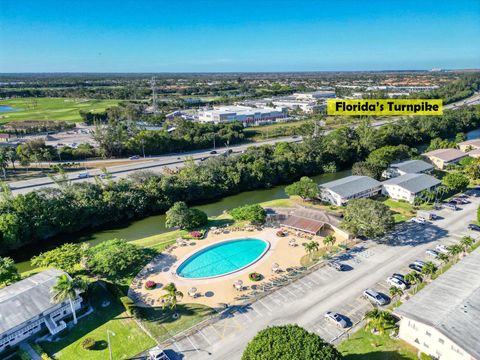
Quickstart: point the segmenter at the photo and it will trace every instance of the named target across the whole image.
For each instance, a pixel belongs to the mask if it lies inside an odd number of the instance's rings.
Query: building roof
[[[403,172],[408,173],[418,173],[433,169],[432,165],[424,161],[420,160],[409,160],[394,164],[389,165],[391,168],[395,168]]]
[[[458,143],[459,147],[461,145],[469,146],[470,145],[476,147],[480,147],[480,139],[471,139],[473,140],[469,140],[462,142]]]
[[[52,294],[49,289],[56,284],[57,277],[66,273],[56,269],[48,269],[23,280],[19,281],[0,290],[0,334],[18,326],[42,313],[55,305],[51,302]]]
[[[320,185],[321,188],[325,188],[330,190],[338,194],[343,198],[347,198],[361,192],[369,190],[380,186],[382,184],[380,182],[374,179],[367,176],[357,176],[353,175],[337,180],[325,183]]]
[[[324,223],[313,219],[309,219],[292,215],[285,220],[281,222],[281,225],[284,226],[290,227],[294,229],[304,231],[309,233],[314,234],[318,233],[322,227],[323,227]]]
[[[396,309],[395,313],[400,316],[405,317],[430,325],[442,333],[456,344],[475,358],[480,359],[480,348],[478,344],[478,337],[480,333],[480,290],[480,250],[477,249],[443,274],[417,294]]]
[[[281,224],[282,225],[310,233],[316,234],[326,224],[328,224],[335,227],[339,227],[341,221],[341,217],[333,213],[328,212],[321,210],[310,208],[301,207],[294,210],[290,213],[286,220],[282,221]]]
[[[422,154],[428,157],[435,157],[445,162],[448,162],[456,160],[464,157],[468,155],[467,154],[457,149],[450,148],[448,149],[438,149]]]
[[[382,184],[387,185],[396,185],[405,189],[414,194],[418,193],[424,190],[432,187],[441,184],[441,181],[434,177],[426,174],[409,173],[398,177],[392,178],[383,182]]]

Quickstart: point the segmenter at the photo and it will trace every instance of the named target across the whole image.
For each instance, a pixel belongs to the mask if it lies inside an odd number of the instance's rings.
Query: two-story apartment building
[[[382,194],[386,195],[396,200],[401,200],[414,204],[415,198],[425,191],[434,191],[441,183],[441,181],[431,175],[423,174],[417,174],[414,173],[410,174],[406,174],[386,180],[382,184]]]
[[[5,350],[23,341],[45,329],[53,335],[58,333],[67,327],[66,323],[63,319],[71,315],[71,308],[68,300],[60,303],[56,303],[52,302],[52,295],[51,288],[57,283],[57,277],[66,273],[56,269],[48,269],[30,277],[15,283],[4,288],[0,289],[0,353]],[[74,307],[77,311],[81,306],[82,299],[79,295],[74,302]]]
[[[457,163],[462,159],[468,156],[468,154],[461,151],[457,149],[450,148],[448,149],[439,149],[428,152],[422,155],[431,161],[433,165],[439,169],[445,169],[449,165]]]
[[[372,197],[380,193],[381,189],[381,182],[367,176],[349,176],[341,179],[319,185],[320,191],[320,197],[322,201],[341,206],[346,204],[351,199]]]
[[[433,171],[433,166],[425,161],[419,160],[408,160],[390,165],[389,168],[382,173],[382,177],[387,179],[407,174],[422,173],[429,173]]]

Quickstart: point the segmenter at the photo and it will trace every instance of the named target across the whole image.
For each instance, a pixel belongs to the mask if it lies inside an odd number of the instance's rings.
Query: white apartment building
[[[198,120],[201,122],[207,122],[220,123],[234,121],[242,122],[245,126],[252,125],[257,125],[274,121],[288,117],[287,109],[282,107],[273,108],[269,107],[254,107],[239,105],[233,106],[220,106],[213,109],[200,111],[198,115]]]
[[[320,191],[320,197],[322,201],[341,206],[346,204],[350,199],[365,198],[372,197],[379,194],[381,190],[381,182],[367,176],[349,176],[344,178],[319,185]]]
[[[477,249],[471,253],[395,310],[395,314],[400,317],[400,324],[399,337],[424,353],[436,359],[443,360],[480,360],[479,338],[480,334],[480,272],[480,250]]]
[[[71,315],[71,308],[68,300],[60,303],[53,303],[51,289],[57,282],[57,277],[66,273],[56,269],[49,269],[0,289],[0,353],[4,350],[10,348],[32,336],[46,328],[50,334],[54,335],[68,327],[63,319]],[[79,295],[74,302],[74,307],[77,311],[81,306],[82,299]]]
[[[430,175],[419,173],[420,174],[413,173],[409,173],[384,181],[382,184],[382,194],[390,197],[396,200],[402,200],[413,204],[416,198],[424,191],[434,191],[441,183],[441,181]]]

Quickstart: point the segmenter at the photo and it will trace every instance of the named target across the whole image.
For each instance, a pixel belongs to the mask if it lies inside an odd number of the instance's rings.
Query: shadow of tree
[[[411,360],[411,358],[394,351],[376,351],[363,354],[352,354],[344,355],[344,360]]]

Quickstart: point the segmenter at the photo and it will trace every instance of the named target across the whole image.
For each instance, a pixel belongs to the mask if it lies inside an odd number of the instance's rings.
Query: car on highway
[[[411,221],[419,224],[425,224],[426,222],[426,220],[424,218],[420,217],[415,217],[411,219]]]
[[[421,273],[423,269],[423,266],[417,265],[419,264],[412,263],[408,265],[409,268],[417,272]]]
[[[407,285],[402,281],[397,278],[393,277],[389,277],[388,279],[387,277],[387,283],[391,286],[395,287],[399,289],[404,290],[407,288]]]
[[[427,255],[434,258],[437,258],[439,254],[436,250],[428,249],[425,251],[426,255]]]
[[[217,154],[217,151],[213,150],[208,153],[210,154]]]
[[[476,224],[469,224],[468,227],[469,230],[480,231],[480,226]]]
[[[140,156],[136,155],[132,155],[134,156],[130,156],[129,159],[130,160],[135,160],[140,159]]]
[[[346,270],[346,266],[343,264],[337,261],[331,261],[327,263],[328,266],[333,268],[337,270],[338,271],[342,271]]]
[[[449,254],[449,251],[447,246],[442,244],[435,246],[435,251],[437,251],[439,253]]]
[[[365,298],[371,302],[381,306],[385,305],[389,302],[388,301],[385,297],[381,295],[373,289],[367,288],[368,289],[364,290],[363,295]]]
[[[81,172],[83,173],[79,173],[77,176],[78,179],[82,179],[87,178],[91,175],[87,172]]]
[[[325,313],[324,317],[329,321],[342,328],[346,328],[347,327],[347,323],[345,319],[339,313],[329,311]]]

